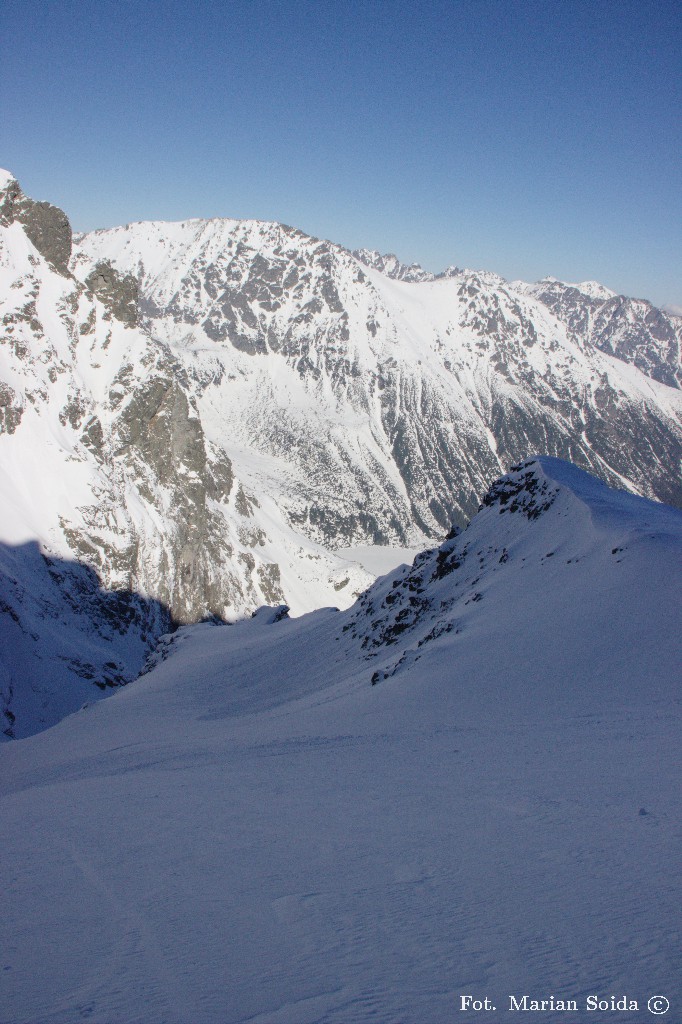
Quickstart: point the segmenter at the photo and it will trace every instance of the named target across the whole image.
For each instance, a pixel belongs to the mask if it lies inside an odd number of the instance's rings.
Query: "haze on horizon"
[[[568,281],[597,280],[618,292],[682,308],[682,67],[682,8],[674,0],[557,2],[484,0],[438,0],[422,5],[384,0],[316,3],[255,0],[144,3],[137,0],[5,0],[6,31],[0,44],[0,97],[4,119],[0,163],[14,173],[29,195],[61,205],[78,231],[141,220],[220,216],[281,221],[352,248],[375,248],[437,272],[450,264],[494,270],[508,279],[534,280],[549,275]]]

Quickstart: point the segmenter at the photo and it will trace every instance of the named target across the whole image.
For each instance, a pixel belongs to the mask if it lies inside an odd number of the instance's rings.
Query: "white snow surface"
[[[415,548],[396,548],[388,546],[375,546],[359,545],[359,546],[340,549],[336,552],[338,556],[360,564],[369,574],[375,577],[380,577],[402,565],[411,563],[420,550]]]
[[[267,615],[231,626],[197,625],[168,637],[153,669],[135,683],[40,735],[0,747],[3,903],[0,927],[1,1020],[7,1024],[238,1024],[340,1024],[474,1020],[459,1010],[461,995],[489,996],[497,1009],[484,1019],[500,1024],[508,1019],[509,995],[579,1000],[580,1014],[538,1013],[543,1024],[583,1019],[586,996],[629,996],[641,1010],[622,1019],[644,1021],[648,997],[664,993],[679,1018],[680,850],[680,571],[681,513],[608,488],[565,463],[543,459],[521,465],[491,489],[484,507],[464,532],[377,583],[353,608],[272,622]]]
[[[573,287],[584,294],[592,298],[603,299],[607,299],[615,297],[617,293],[598,282],[594,281],[585,281],[578,283],[566,283],[567,287]]]
[[[15,180],[14,175],[6,169],[0,168],[0,190],[6,188],[11,182]]]
[[[617,293],[597,281],[585,281],[577,283],[565,282],[550,276],[547,276],[533,285],[522,282],[517,283],[523,287],[530,289],[546,284],[557,284],[562,285],[567,288],[573,288],[591,298],[605,300],[616,297]]]
[[[525,293],[531,294],[545,286],[558,285],[570,289],[575,289],[591,299],[606,300],[617,297],[618,293],[596,281],[570,282],[563,281],[552,276],[547,276],[534,283],[517,280],[510,283],[510,287]]]

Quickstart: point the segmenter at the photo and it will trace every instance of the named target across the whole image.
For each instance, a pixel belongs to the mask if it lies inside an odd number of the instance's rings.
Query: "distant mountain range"
[[[572,286],[550,279],[531,285],[453,266],[439,276],[367,250],[354,253],[281,224],[227,220],[140,223],[74,237],[62,210],[27,198],[9,172],[0,172],[0,420],[2,628],[16,654],[0,667],[0,691],[12,734],[19,735],[14,708],[23,679],[34,678],[31,716],[48,725],[97,686],[112,687],[135,677],[157,636],[175,623],[245,615],[262,604],[287,604],[296,614],[324,605],[349,606],[373,579],[345,550],[363,544],[426,548],[472,517],[489,486],[509,465],[537,453],[566,458],[615,486],[681,506],[682,408],[680,361],[682,319],[589,282]],[[71,628],[90,637],[87,657],[56,625],[55,600],[70,593]],[[128,609],[116,627],[126,638],[125,655],[107,658],[113,593]],[[63,645],[64,679],[56,680],[49,654],[56,630]]]

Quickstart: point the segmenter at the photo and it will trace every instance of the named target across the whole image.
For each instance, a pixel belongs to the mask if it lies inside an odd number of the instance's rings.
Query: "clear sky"
[[[450,264],[494,270],[508,278],[598,279],[619,292],[682,306],[682,4],[677,0],[273,0],[4,0],[0,49],[0,164],[13,172],[29,195],[61,205],[78,231],[138,220],[222,216],[279,220],[348,246],[378,248],[437,271]]]

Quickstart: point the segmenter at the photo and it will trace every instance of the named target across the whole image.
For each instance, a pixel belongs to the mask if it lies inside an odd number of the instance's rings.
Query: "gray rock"
[[[19,402],[15,393],[6,383],[0,381],[0,433],[12,434],[17,428],[21,421],[23,413],[23,407]]]
[[[37,202],[24,195],[17,181],[13,180],[0,194],[0,223],[6,225],[17,222],[22,224],[30,241],[61,275],[69,276],[68,266],[71,254],[72,242],[72,233],[70,224],[66,215],[62,210],[46,202]]]
[[[100,261],[85,280],[85,284],[111,311],[114,316],[123,323],[133,326],[138,323],[139,284],[132,274],[121,275],[108,261]]]

